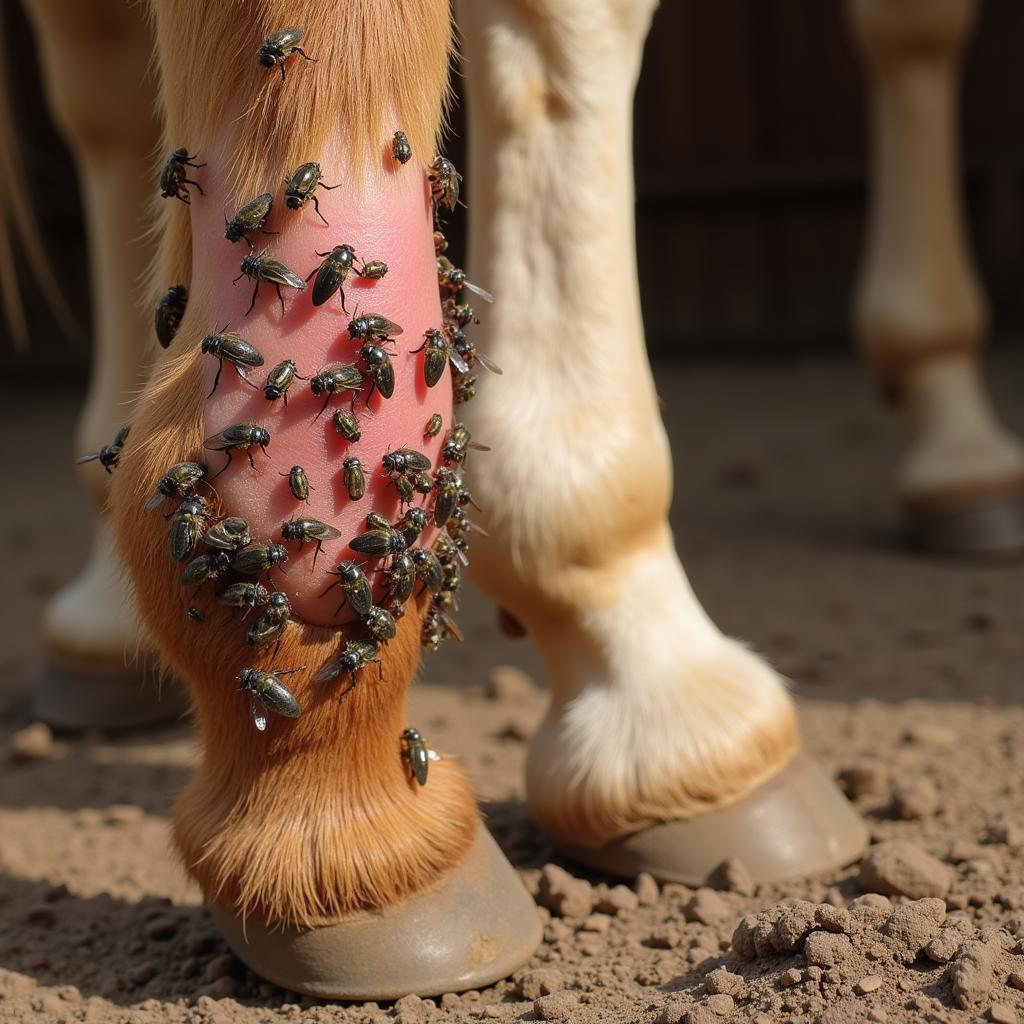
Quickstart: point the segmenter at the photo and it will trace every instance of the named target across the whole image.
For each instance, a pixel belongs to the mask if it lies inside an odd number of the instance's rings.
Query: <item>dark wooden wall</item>
[[[861,248],[865,198],[865,114],[861,76],[847,39],[839,0],[663,0],[648,42],[638,95],[635,143],[638,248],[644,311],[651,348],[660,355],[781,355],[799,352],[841,352],[849,347],[848,308]],[[1004,337],[1022,333],[1024,309],[1017,282],[1024,273],[1022,192],[1024,180],[1024,4],[1019,0],[985,0],[965,71],[963,109],[965,181],[973,243],[992,302],[996,331]],[[18,9],[7,3],[9,73],[16,84],[23,151],[43,186],[34,198],[53,253],[61,253],[62,278],[84,324],[89,323],[77,194],[69,158],[45,119],[30,36]],[[38,343],[25,368],[81,372],[87,352],[64,343],[30,287]],[[457,113],[450,153],[459,160],[463,120]],[[614,302],[614,267],[601,293]]]

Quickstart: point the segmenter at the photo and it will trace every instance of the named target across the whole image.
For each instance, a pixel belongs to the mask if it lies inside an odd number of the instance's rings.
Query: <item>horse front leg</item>
[[[700,607],[676,553],[667,520],[671,491],[671,459],[646,354],[636,278],[630,147],[633,93],[653,3],[618,0],[464,0],[458,12],[467,47],[471,158],[471,278],[500,292],[478,335],[480,350],[494,357],[505,374],[485,380],[465,414],[474,436],[494,449],[468,473],[489,537],[474,544],[474,579],[524,626],[545,659],[553,694],[548,714],[531,745],[527,769],[528,805],[541,826],[580,860],[628,876],[641,870],[699,885],[722,860],[738,852],[758,879],[766,881],[849,862],[862,850],[866,830],[830,782],[802,758],[795,712],[782,678],[747,646],[723,635]]]
[[[430,594],[417,594],[394,623],[381,576],[373,575],[372,603],[337,620],[325,586],[335,565],[364,558],[348,544],[366,531],[370,510],[393,524],[404,511],[381,460],[389,450],[423,434],[423,424],[436,411],[451,425],[451,383],[425,388],[415,340],[441,321],[428,182],[447,82],[450,30],[446,0],[395,5],[378,0],[322,2],[155,0],[158,58],[166,120],[164,147],[202,154],[204,192],[190,206],[163,204],[157,279],[190,281],[189,305],[174,343],[158,360],[137,408],[112,497],[118,544],[135,585],[140,611],[166,662],[189,684],[202,741],[202,763],[172,812],[175,843],[233,949],[252,969],[287,988],[318,996],[373,1000],[477,987],[504,976],[526,961],[540,937],[532,901],[482,826],[466,776],[450,757],[431,765],[428,786],[409,777],[405,693],[415,671]],[[201,351],[200,338],[228,323],[270,368],[291,357],[306,381],[330,363],[357,363],[361,344],[348,334],[348,317],[334,304],[316,308],[294,273],[335,240],[313,212],[284,209],[280,183],[286,172],[313,157],[331,180],[349,184],[322,197],[331,220],[357,249],[382,253],[391,271],[372,288],[372,309],[404,328],[393,355],[394,397],[373,396],[358,442],[342,437],[330,419],[315,419],[320,399],[309,386],[293,388],[287,408],[229,376],[211,396],[217,361]],[[263,447],[268,459],[234,459],[212,487],[196,485],[210,512],[245,518],[253,543],[236,554],[224,579],[195,599],[180,585],[181,568],[167,558],[166,522],[144,506],[170,464],[206,461],[234,442]],[[281,317],[269,288],[246,317],[246,295],[231,286],[246,250],[225,238],[225,216],[266,191],[275,196],[274,274],[288,282]],[[291,609],[278,646],[256,644],[239,624],[214,625],[217,591],[236,585],[264,629],[267,608]],[[318,62],[293,62],[285,81],[256,60],[262,38],[284,25],[304,28],[303,44]],[[322,546],[296,543],[284,531],[301,506],[280,472],[302,465],[312,485],[301,511],[332,530]],[[412,140],[417,160],[395,169],[386,156],[392,133],[401,126]],[[349,498],[341,467],[349,456],[366,466],[365,495]],[[431,548],[439,532],[430,526],[409,535],[409,546]],[[418,446],[434,467],[443,437]],[[379,567],[401,552],[395,545],[370,560]],[[188,616],[192,603],[205,615],[202,623]]]

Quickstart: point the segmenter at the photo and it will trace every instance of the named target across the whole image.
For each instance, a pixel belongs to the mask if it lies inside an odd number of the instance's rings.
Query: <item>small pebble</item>
[[[684,908],[687,921],[711,925],[720,923],[732,915],[729,906],[714,889],[703,887],[697,890]]]
[[[879,989],[883,983],[883,979],[878,975],[869,975],[859,980],[855,986],[855,990],[858,995],[866,995]]]
[[[867,1020],[875,1024],[886,1024],[888,1017],[886,1011],[880,1008],[873,1008],[867,1012]]]
[[[640,906],[654,906],[658,901],[660,893],[657,881],[648,873],[642,872],[635,878],[634,887]]]
[[[948,894],[952,879],[952,874],[948,866],[939,861],[917,845],[906,840],[893,840],[880,843],[870,849],[862,860],[857,880],[864,892],[903,895],[915,899],[930,897],[944,898]]]
[[[165,941],[171,939],[176,934],[178,927],[178,922],[173,918],[162,916],[158,916],[149,921],[146,925],[144,931],[147,938],[156,941]]]
[[[1013,1008],[1005,1004],[997,1003],[993,1003],[989,1009],[987,1015],[989,1020],[996,1024],[1018,1024],[1018,1018],[1016,1013]]]
[[[51,729],[43,722],[36,722],[12,734],[9,741],[10,758],[14,761],[55,760],[64,757],[67,751],[66,745],[54,741]]]
[[[534,1012],[539,1019],[553,1021],[570,1021],[576,1016],[580,997],[575,993],[563,991],[540,997],[534,1003]]]
[[[779,983],[782,988],[790,988],[800,984],[803,980],[803,976],[801,971],[795,968],[790,968],[780,974]]]
[[[716,1016],[723,1017],[730,1015],[733,1011],[735,1007],[733,996],[723,993],[709,996],[705,1001],[704,1005],[713,1012]]]
[[[541,968],[525,973],[519,980],[517,987],[519,995],[525,1000],[535,1001],[542,996],[551,994],[563,990],[565,983],[562,974],[554,968]]]
[[[611,887],[606,894],[597,898],[595,909],[603,914],[613,915],[636,910],[639,905],[638,895],[631,889],[622,884]]]
[[[756,889],[756,885],[749,870],[742,860],[736,857],[729,857],[714,869],[708,879],[708,883],[712,888],[733,892],[745,896],[752,896]]]
[[[196,990],[201,997],[206,997],[212,1000],[216,1000],[229,998],[235,995],[237,991],[237,981],[231,977],[222,977]]]
[[[1024,991],[1024,974],[1015,971],[1010,973],[1007,979],[1007,984],[1011,987],[1018,990]]]

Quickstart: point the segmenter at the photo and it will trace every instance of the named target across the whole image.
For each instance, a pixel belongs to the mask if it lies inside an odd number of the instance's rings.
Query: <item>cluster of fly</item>
[[[430,594],[430,605],[422,626],[421,644],[435,650],[446,637],[462,639],[453,620],[462,569],[468,562],[469,506],[476,507],[462,477],[469,449],[485,450],[461,423],[453,423],[445,435],[437,469],[425,454],[407,446],[386,452],[380,466],[398,492],[402,514],[395,523],[371,510],[364,530],[347,545],[364,561],[343,560],[327,573],[333,578],[325,593],[338,590],[337,616],[346,607],[356,615],[365,635],[345,640],[339,652],[313,675],[315,684],[344,678],[343,694],[353,689],[360,671],[380,661],[381,646],[396,635],[396,623],[418,587]],[[195,593],[209,585],[230,616],[255,617],[245,630],[245,643],[257,649],[279,644],[292,613],[286,594],[273,588],[273,572],[282,572],[290,554],[284,543],[254,540],[245,518],[218,515],[201,487],[214,494],[206,464],[185,461],[168,469],[146,507],[152,510],[172,499],[177,505],[169,515],[168,547],[172,562],[182,565],[181,584]],[[203,338],[201,352],[219,360],[211,394],[218,388],[225,361],[243,383],[286,405],[295,380],[307,381],[312,396],[324,398],[318,418],[338,396],[351,396],[347,407],[336,408],[331,419],[338,434],[352,443],[362,436],[355,403],[365,389],[367,404],[375,389],[386,400],[394,394],[395,376],[391,360],[403,328],[379,313],[353,314],[347,332],[357,348],[352,361],[333,363],[303,375],[292,358],[276,364],[259,385],[249,375],[266,362],[256,347],[239,334],[223,328]],[[460,301],[463,290],[491,303],[494,298],[448,259],[439,217],[460,205],[461,176],[449,160],[439,155],[430,165],[428,179],[435,220],[435,248],[442,312],[441,326],[427,331],[415,353],[423,353],[422,374],[427,387],[434,388],[450,368],[455,403],[472,399],[476,387],[475,366],[501,373],[468,339],[465,328],[478,321],[471,306]],[[344,284],[351,274],[377,281],[389,271],[385,261],[360,259],[351,243],[316,252],[321,261],[304,279],[265,251],[256,252],[251,236],[278,234],[267,229],[276,198],[268,191],[241,205],[225,223],[224,238],[233,243],[244,238],[249,249],[238,274],[255,282],[247,314],[253,310],[262,283],[274,285],[284,313],[282,286],[304,291],[312,278],[312,305],[322,306],[338,294],[343,311],[348,314]],[[302,669],[243,669],[237,681],[250,698],[253,720],[260,731],[267,727],[267,712],[297,718],[301,706],[281,679]],[[229,425],[203,442],[206,449],[226,453],[225,470],[236,452],[243,452],[254,469],[256,448],[269,458],[270,430],[256,422]],[[323,223],[316,190],[337,188],[323,181],[319,163],[305,162],[284,179],[283,201],[288,210],[301,210],[308,200]],[[173,151],[160,174],[160,195],[191,203],[190,187],[205,194],[188,169],[206,166],[184,148]],[[268,35],[258,50],[258,63],[285,76],[285,65],[295,56],[314,61],[302,48],[303,30],[291,26]],[[313,569],[323,543],[340,538],[338,529],[309,516],[291,518],[280,526],[281,541],[314,546]],[[184,316],[188,295],[185,285],[173,285],[159,301],[154,320],[158,342],[169,347]],[[424,786],[430,761],[436,758],[417,729],[405,729],[398,742],[411,779]],[[366,472],[357,456],[347,457],[340,474],[350,501],[359,501],[366,494]],[[312,486],[301,465],[281,473],[295,501],[308,502]],[[128,430],[124,427],[111,444],[80,461],[98,459],[108,472],[117,465]],[[389,151],[396,168],[411,160],[412,148],[404,131],[394,132]],[[440,436],[444,417],[435,412],[424,426],[424,440]],[[375,606],[368,572],[383,576],[386,596]],[[431,525],[442,532],[429,548],[418,542]],[[188,620],[203,623],[204,613],[190,606]]]

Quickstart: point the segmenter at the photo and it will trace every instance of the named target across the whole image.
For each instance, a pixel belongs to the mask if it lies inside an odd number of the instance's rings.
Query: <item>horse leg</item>
[[[89,242],[93,316],[93,364],[86,401],[75,433],[75,449],[82,455],[109,444],[126,417],[125,409],[142,382],[146,360],[154,353],[152,307],[144,305],[138,279],[152,260],[155,244],[144,231],[152,195],[150,173],[159,131],[155,115],[155,92],[148,71],[152,40],[141,7],[112,0],[83,5],[70,0],[30,0],[26,4],[40,52],[49,107],[74,157],[80,180]],[[95,460],[80,467],[79,474],[99,514],[87,563],[77,578],[61,590],[47,606],[42,627],[48,669],[36,694],[36,713],[50,723],[68,728],[127,727],[178,716],[183,705],[171,689],[158,696],[152,657],[141,644],[134,604],[123,586],[106,511],[111,478]]]
[[[381,462],[387,451],[419,437],[432,412],[451,420],[451,382],[427,389],[419,359],[408,351],[441,319],[427,178],[447,87],[450,27],[446,0],[321,2],[154,0],[157,52],[166,121],[164,147],[201,154],[204,196],[162,206],[157,282],[190,281],[189,304],[174,344],[159,358],[136,410],[129,442],[114,482],[113,507],[118,545],[136,587],[140,611],[165,660],[190,686],[203,749],[201,766],[172,813],[175,843],[233,949],[257,972],[287,988],[319,996],[372,1000],[477,987],[504,976],[526,961],[540,937],[531,900],[481,824],[468,782],[455,761],[441,758],[422,789],[410,776],[402,745],[406,690],[416,667],[429,594],[410,600],[392,638],[370,652],[350,689],[347,670],[322,683],[312,678],[353,639],[368,639],[368,625],[349,613],[340,627],[325,588],[333,564],[360,557],[348,547],[372,509],[393,522],[400,514],[399,496]],[[230,285],[246,249],[224,237],[224,217],[265,190],[277,196],[273,258],[302,273],[318,252],[342,241],[387,260],[391,271],[368,290],[364,305],[403,326],[393,357],[395,397],[374,397],[358,443],[347,442],[327,419],[316,421],[317,395],[294,388],[287,409],[229,376],[209,398],[217,361],[201,353],[200,338],[225,323],[263,354],[266,367],[292,357],[305,380],[330,362],[358,362],[360,345],[347,335],[347,318],[336,304],[313,307],[308,292],[288,287],[283,316],[268,288],[248,315],[245,296]],[[165,521],[143,507],[169,464],[212,457],[203,440],[234,424],[254,424],[270,434],[265,460],[233,460],[212,489],[198,485],[211,510],[246,518],[254,540],[287,548],[286,573],[263,581],[285,593],[293,613],[276,651],[247,644],[242,627],[214,627],[215,586],[195,599],[180,586],[181,567],[168,559]],[[323,196],[333,229],[306,211],[283,208],[280,183],[290,170],[315,157],[330,180],[349,184]],[[283,540],[282,527],[300,508],[281,471],[301,464],[313,486],[303,512],[338,530],[340,537],[323,542],[324,564],[312,566],[317,547]],[[268,714],[265,731],[254,728],[240,674],[292,670],[281,678],[302,709],[298,718]],[[256,60],[261,39],[283,25],[299,25],[314,63],[292,63],[285,81]],[[343,483],[342,462],[359,456],[368,476],[365,498],[352,502]],[[417,157],[403,168],[391,166],[391,134],[404,128]],[[436,464],[442,438],[416,446]],[[429,547],[438,531],[427,528],[413,544]],[[186,615],[193,603],[206,615],[200,624]],[[385,604],[382,582],[375,583],[374,603]]]
[[[1024,550],[1024,448],[1000,423],[982,378],[980,351],[987,332],[987,306],[969,250],[958,183],[956,92],[962,56],[977,6],[975,0],[848,0],[846,12],[863,60],[871,94],[872,146],[872,198],[867,247],[856,305],[856,328],[864,353],[904,415],[908,444],[898,483],[905,516],[918,543],[935,550],[968,555],[1013,556]]]
[[[761,658],[717,629],[697,602],[676,554],[667,522],[672,465],[646,355],[636,279],[630,146],[633,92],[653,3],[648,0],[463,0],[458,13],[467,48],[472,186],[471,279],[501,291],[479,334],[479,345],[505,372],[486,381],[464,415],[476,438],[494,450],[475,462],[469,477],[490,536],[474,545],[474,579],[526,628],[546,661],[552,689],[551,707],[531,745],[527,769],[528,804],[537,822],[578,859],[625,876],[644,870],[697,885],[726,857],[739,853],[757,879],[765,881],[835,866],[855,858],[866,840],[864,827],[829,781],[801,756],[796,716],[783,681]],[[613,281],[616,301],[593,301]]]

